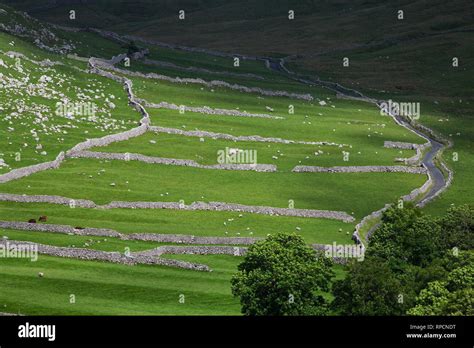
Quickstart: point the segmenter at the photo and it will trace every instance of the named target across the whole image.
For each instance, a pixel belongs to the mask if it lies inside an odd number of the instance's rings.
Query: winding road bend
[[[417,206],[422,206],[438,195],[443,190],[447,187],[448,182],[440,169],[436,165],[435,158],[446,146],[425,133],[414,127],[401,116],[392,115],[398,123],[429,141],[430,145],[429,150],[425,152],[421,162],[427,169],[432,180],[432,184],[426,194],[417,204]],[[382,101],[370,98],[358,91],[344,87],[337,83],[323,81],[318,78],[314,79],[308,77],[304,77],[287,69],[284,64],[284,59],[268,59],[268,66],[273,70],[285,75],[289,78],[305,84],[324,87],[348,98],[356,99],[374,104],[379,108]]]

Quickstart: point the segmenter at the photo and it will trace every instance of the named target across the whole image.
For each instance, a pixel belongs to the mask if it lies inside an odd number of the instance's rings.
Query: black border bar
[[[195,317],[133,317],[117,316],[113,317],[103,316],[88,317],[78,316],[71,317],[13,316],[0,318],[0,347],[6,347],[20,345],[48,346],[70,344],[130,345],[135,346],[140,344],[163,345],[172,345],[183,344],[195,346],[201,345],[246,344],[279,344],[292,345],[299,344],[320,345],[345,345],[356,346],[360,344],[434,346],[441,345],[473,347],[474,339],[474,317],[209,317],[203,316]],[[19,326],[26,323],[37,325],[55,325],[56,340],[52,343],[46,338],[18,338]],[[433,334],[455,334],[455,338],[435,338]],[[406,334],[421,334],[430,337],[418,338],[408,338]]]

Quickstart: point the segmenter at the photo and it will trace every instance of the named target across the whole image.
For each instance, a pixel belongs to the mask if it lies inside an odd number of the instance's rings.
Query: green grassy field
[[[196,262],[204,262],[213,267],[213,273],[181,270],[158,266],[125,266],[89,261],[81,261],[45,256],[33,263],[27,260],[2,260],[2,297],[0,301],[0,308],[7,312],[37,315],[121,315],[125,313],[129,315],[237,315],[241,312],[238,300],[232,297],[229,286],[230,278],[235,271],[240,258],[229,256],[199,256],[181,255],[179,259]],[[340,267],[336,267],[336,279],[341,277],[345,271]],[[75,295],[75,304],[70,304],[70,295]],[[44,278],[39,278],[37,273],[44,271]],[[184,295],[184,303],[180,303],[180,295]],[[35,292],[35,296],[30,296],[32,288]]]
[[[96,147],[92,151],[118,153],[137,153],[149,156],[186,159],[191,159],[201,164],[217,164],[218,151],[227,148],[238,148],[244,150],[256,150],[258,163],[276,165],[279,171],[291,171],[296,165],[326,166],[369,165],[394,165],[397,157],[410,157],[415,154],[415,150],[403,150],[383,148],[374,144],[365,144],[359,148],[354,146],[341,148],[337,146],[289,144],[281,144],[241,141],[237,142],[208,138],[201,141],[199,137],[191,137],[162,133],[151,133],[122,142],[114,143],[106,147]],[[348,161],[344,160],[343,151],[350,151]]]
[[[457,99],[457,101],[452,103],[444,102],[431,106],[426,102],[426,110],[425,117],[422,118],[423,123],[449,139],[453,142],[452,148],[446,149],[443,154],[442,159],[454,172],[454,178],[451,187],[446,191],[437,199],[424,208],[429,213],[435,215],[440,215],[448,208],[453,205],[474,204],[474,176],[472,168],[474,167],[473,144],[472,140],[474,135],[472,105],[472,101],[464,101]]]
[[[396,173],[291,173],[295,165],[335,166],[354,165],[394,165],[396,157],[413,157],[414,151],[383,148],[385,140],[422,144],[426,141],[398,125],[390,118],[381,116],[376,107],[361,102],[339,99],[330,91],[297,83],[267,69],[262,62],[242,61],[241,68],[234,68],[231,59],[150,46],[150,58],[169,62],[182,67],[190,66],[224,72],[250,73],[262,76],[266,79],[185,72],[178,69],[156,67],[133,61],[130,70],[184,77],[198,77],[269,89],[311,94],[315,99],[311,102],[283,97],[269,97],[221,88],[209,88],[194,84],[178,84],[132,77],[134,94],[152,103],[166,102],[191,106],[202,106],[270,114],[283,118],[271,119],[215,115],[147,108],[153,125],[188,130],[196,129],[237,135],[255,135],[301,141],[327,141],[342,145],[326,146],[227,141],[214,139],[152,133],[92,150],[195,160],[202,164],[217,164],[217,151],[229,146],[258,151],[258,163],[278,165],[278,172],[272,173],[214,170],[119,161],[84,159],[68,159],[57,169],[42,172],[0,185],[0,193],[55,195],[92,200],[100,205],[113,201],[166,201],[171,202],[216,201],[287,208],[292,200],[297,208],[344,211],[356,217],[354,224],[334,220],[262,215],[232,212],[128,209],[84,209],[51,204],[0,202],[0,220],[25,222],[46,215],[48,224],[63,224],[79,227],[111,228],[123,233],[154,233],[228,237],[262,237],[279,232],[295,232],[304,237],[307,243],[349,244],[354,227],[363,217],[419,187],[425,182],[427,176]],[[212,268],[212,272],[200,272],[160,266],[129,266],[40,255],[36,264],[26,260],[0,259],[0,311],[25,314],[68,315],[238,315],[241,307],[230,291],[230,279],[241,259],[230,256],[165,255],[165,257],[206,264]],[[0,54],[7,68],[0,66],[0,72],[17,85],[0,89],[1,112],[11,118],[0,118],[0,155],[11,168],[0,168],[0,175],[11,169],[54,159],[59,153],[86,139],[124,131],[136,126],[140,115],[128,105],[125,91],[119,83],[74,68],[86,69],[86,63],[43,51],[24,40],[0,32],[0,48],[1,52],[18,51],[36,60],[47,59],[61,61],[65,66],[41,67],[22,59],[21,69],[15,68],[15,60]],[[0,235],[13,240],[31,241],[43,244],[122,252],[127,248],[140,251],[158,247],[159,243],[0,229]],[[455,131],[463,124],[454,116],[451,130],[460,159],[456,164],[449,161],[450,149],[445,154],[446,162],[457,171],[453,189],[427,208],[435,212],[445,202],[460,202],[468,190],[462,188],[472,183],[468,125],[458,136]],[[58,36],[75,44],[75,53],[87,57],[92,55],[106,58],[125,51],[124,47],[90,33],[57,31]],[[74,101],[94,101],[100,109],[95,119],[65,118],[53,114],[56,102],[65,98]],[[25,77],[36,84],[44,74],[53,78],[42,88],[51,95],[28,95]],[[344,267],[334,266],[337,278],[344,277]],[[437,113],[430,111],[430,124],[435,128]],[[350,152],[349,161],[344,161],[342,151]],[[76,295],[76,304],[69,303],[70,294]],[[49,119],[38,122],[38,112]],[[178,302],[181,294],[185,295],[185,303]],[[21,151],[21,161],[12,160]],[[290,105],[294,106],[295,114],[288,113]]]
[[[0,185],[2,192],[33,195],[38,194],[60,195],[75,199],[89,199],[99,204],[105,204],[111,201],[162,201],[177,202],[183,199],[186,204],[196,201],[239,203],[249,205],[274,206],[284,208],[293,200],[296,208],[346,211],[357,218],[361,218],[385,204],[396,200],[403,194],[407,194],[413,189],[422,185],[427,178],[422,175],[391,173],[284,173],[258,173],[247,171],[230,171],[147,164],[131,161],[100,161],[88,159],[66,160],[59,169],[40,172],[25,178]],[[370,192],[371,200],[366,200],[366,192]],[[390,187],[385,184],[390,181]]]
[[[237,212],[213,212],[162,210],[116,209],[111,210],[76,208],[39,203],[32,203],[28,204],[20,203],[0,202],[0,219],[10,221],[24,221],[44,215],[48,216],[48,223],[55,224],[62,224],[81,227],[110,228],[123,233],[150,233],[181,234],[201,236],[265,237],[269,234],[280,232],[298,232],[310,243],[331,243],[335,241],[348,244],[355,224],[326,219],[310,219],[294,217],[276,217],[254,214],[243,214],[242,219]],[[301,230],[297,231],[298,226]]]
[[[49,55],[41,55],[41,51],[23,43],[10,48],[6,43],[13,38],[0,33],[0,51],[16,50],[36,60],[48,59],[61,61],[65,64],[52,67],[41,67],[21,58],[17,60],[1,53],[0,58],[5,66],[0,66],[0,74],[6,78],[6,85],[1,92],[2,100],[1,109],[4,116],[0,120],[0,156],[12,169],[51,160],[55,158],[62,151],[68,150],[76,144],[84,140],[122,131],[134,127],[141,116],[129,107],[121,85],[103,77],[95,76],[73,69],[76,61]],[[70,104],[88,102],[96,108],[95,115],[79,115],[70,119],[64,114],[57,114],[57,103],[61,102],[66,105],[65,100]],[[46,76],[51,77],[51,81],[39,82]],[[0,173],[8,171],[8,167],[0,167]],[[28,96],[25,92],[28,87],[31,91]],[[31,88],[33,82],[37,86]],[[109,102],[115,105],[111,108]]]
[[[44,314],[51,315],[138,315],[237,315],[240,311],[238,301],[231,296],[229,282],[239,262],[238,258],[230,256],[187,257],[187,261],[205,262],[213,268],[213,273],[190,271],[158,266],[128,266],[89,261],[83,261],[45,256],[41,256],[37,262],[33,263],[28,260],[2,259],[1,277],[2,293],[0,304],[3,311],[36,315]],[[76,304],[70,304],[70,294],[76,295]],[[185,297],[185,303],[181,304],[179,300],[182,293]],[[38,278],[38,272],[44,272],[45,278]]]

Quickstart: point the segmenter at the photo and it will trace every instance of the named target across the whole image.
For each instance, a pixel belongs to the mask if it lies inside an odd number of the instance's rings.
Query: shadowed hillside
[[[114,31],[172,43],[257,55],[288,56],[296,69],[357,86],[374,90],[403,91],[415,91],[421,88],[434,96],[443,96],[450,92],[467,97],[473,95],[467,84],[467,76],[471,75],[474,61],[472,52],[474,23],[474,3],[465,0],[446,1],[373,1],[369,0],[301,1],[282,0],[278,1],[219,0],[141,1],[110,1],[60,0],[45,2],[40,7],[36,1],[10,1],[6,2],[39,18],[64,25],[90,27],[99,27]],[[452,57],[461,57],[461,64],[454,82],[451,77],[444,78],[445,73],[449,71]],[[350,67],[344,69],[341,62],[344,57],[350,58]],[[185,20],[179,20],[177,12],[182,9],[186,11]],[[69,20],[69,12],[73,8],[76,12],[76,20]],[[288,10],[295,11],[295,20],[288,20]],[[403,20],[398,19],[398,10],[403,10]]]

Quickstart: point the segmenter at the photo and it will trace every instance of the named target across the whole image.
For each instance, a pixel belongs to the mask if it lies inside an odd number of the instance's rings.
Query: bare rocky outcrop
[[[422,167],[396,166],[338,166],[330,167],[308,166],[297,166],[291,171],[296,172],[302,172],[325,173],[393,173],[427,174],[426,168]]]
[[[114,142],[123,141],[142,135],[146,132],[150,123],[150,119],[148,114],[142,105],[135,99],[132,88],[132,82],[125,78],[120,78],[112,74],[104,72],[96,66],[96,60],[92,57],[89,61],[90,68],[97,73],[110,78],[124,84],[130,103],[142,116],[140,122],[140,126],[130,130],[121,133],[108,135],[101,138],[90,139],[78,144],[66,152],[62,152],[52,161],[15,169],[7,173],[0,175],[0,183],[4,183],[13,180],[28,176],[41,171],[58,168],[64,159],[72,153],[85,150],[93,147],[106,146]],[[40,62],[32,60],[20,53],[14,52],[8,52],[8,54],[28,60],[36,64],[48,66],[63,64],[59,62],[52,62],[48,60]],[[53,200],[63,201],[54,197]],[[114,57],[112,60],[118,58]]]
[[[268,137],[262,137],[257,135],[243,136],[236,136],[228,134],[222,133],[218,133],[206,131],[198,130],[191,131],[187,131],[180,129],[155,126],[150,126],[149,131],[160,133],[173,134],[194,137],[218,139],[221,139],[233,141],[264,142],[272,143],[291,144],[313,145],[336,146],[346,146],[348,145],[322,141],[319,142],[307,141],[289,140],[280,138]]]
[[[131,153],[110,153],[104,152],[82,151],[77,152],[72,152],[68,154],[68,157],[75,158],[86,158],[103,159],[129,161],[137,161],[152,164],[157,164],[190,167],[202,169],[227,170],[240,170],[245,171],[268,172],[277,172],[277,166],[269,164],[226,164],[202,165],[193,160],[179,159],[170,158],[154,157]]]
[[[52,61],[48,59],[40,61],[35,60],[28,57],[22,53],[14,51],[9,51],[4,54],[12,58],[20,58],[28,61],[36,65],[44,67],[50,67],[58,65],[64,65],[64,63],[57,61]]]
[[[38,48],[57,54],[67,54],[76,48],[70,40],[66,40],[58,36],[51,30],[51,26],[47,26],[43,23],[32,17],[25,12],[19,11],[13,11],[12,16],[18,15],[18,16],[22,17],[20,22],[17,20],[8,22],[8,20],[3,20],[0,24],[0,31],[4,31],[10,34],[32,41]],[[25,21],[31,25],[24,25],[21,21]],[[3,13],[4,17],[8,13]],[[2,11],[6,12],[3,8]]]
[[[132,87],[133,85],[132,81],[122,77],[119,77],[113,74],[106,72],[99,68],[101,60],[94,58],[89,58],[89,65],[92,72],[111,79],[123,84],[127,94],[130,105],[138,111],[142,117],[139,126],[130,130],[116,134],[111,134],[100,138],[90,139],[78,144],[66,152],[66,156],[70,157],[75,153],[89,149],[93,147],[103,147],[115,142],[125,141],[131,138],[140,136],[147,132],[150,123],[150,119],[149,115],[143,106],[135,98]],[[112,58],[111,62],[119,61],[123,59],[125,55],[119,55]]]

